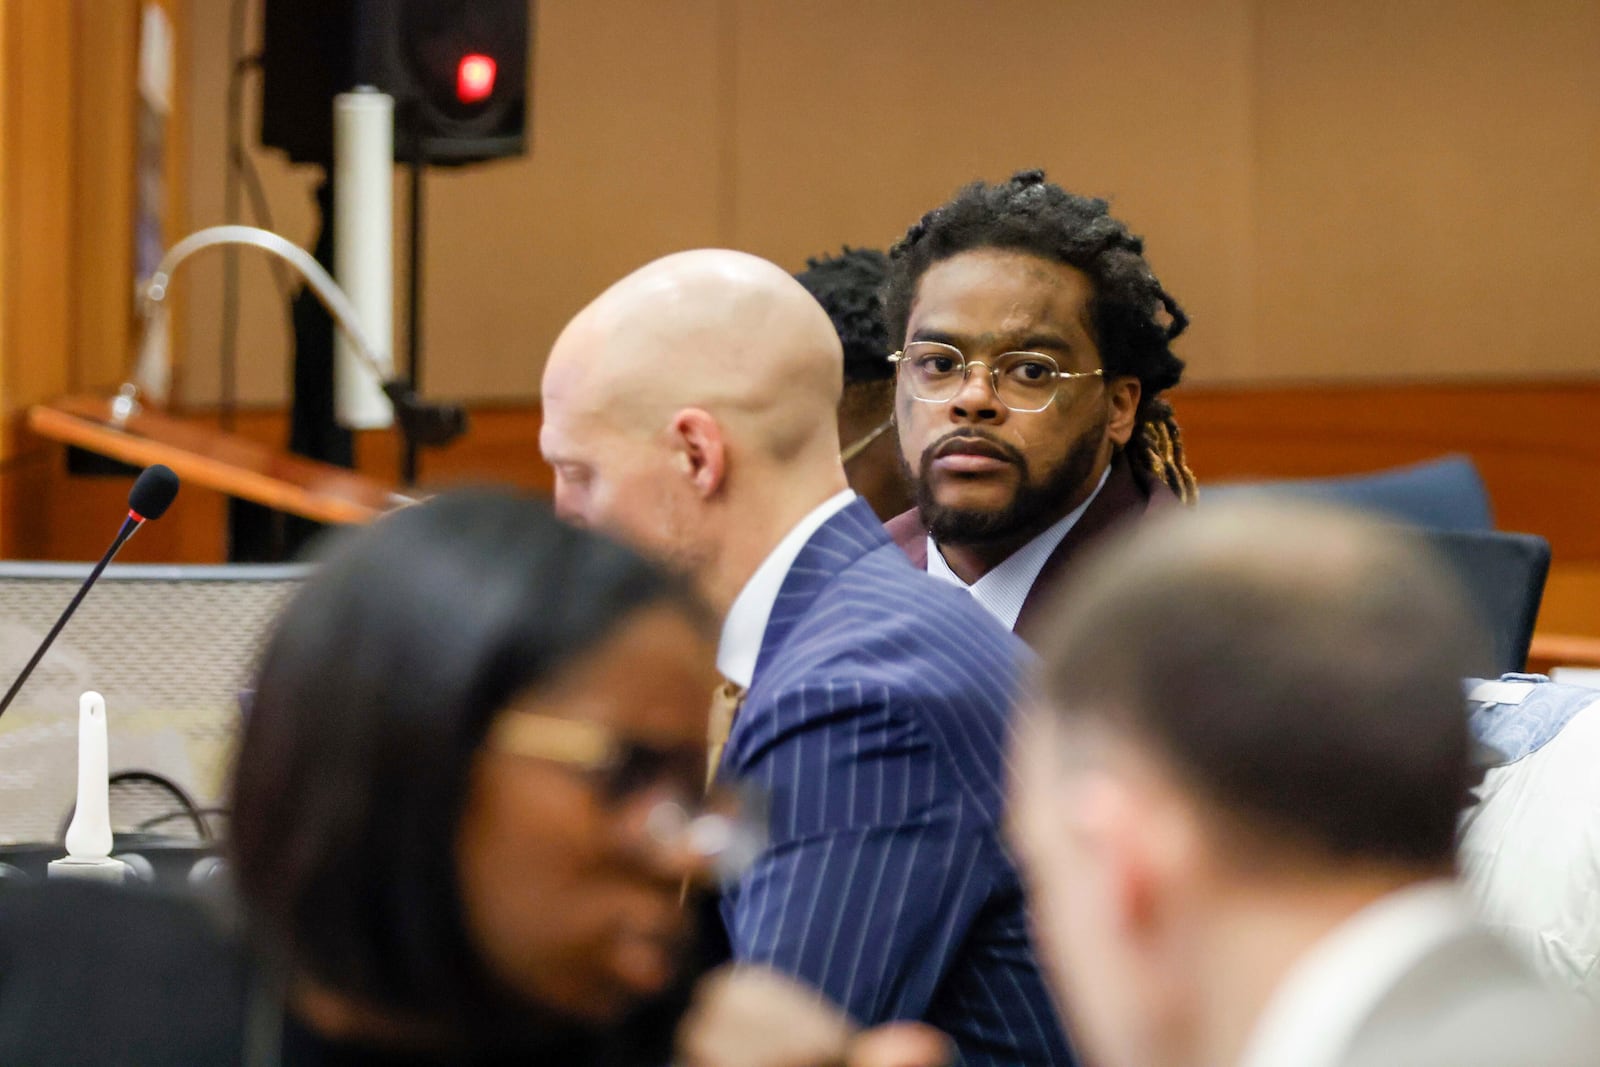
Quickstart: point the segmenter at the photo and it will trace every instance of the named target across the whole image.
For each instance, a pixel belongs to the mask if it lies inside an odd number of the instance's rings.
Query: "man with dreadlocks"
[[[844,387],[838,409],[841,456],[851,488],[866,499],[881,520],[898,514],[912,503],[898,457],[898,449],[892,434],[895,366],[886,358],[891,350],[883,317],[881,291],[887,268],[887,258],[881,250],[846,246],[839,255],[807,259],[806,269],[794,276],[828,313],[843,348]]]
[[[1105,201],[1076,196],[1047,181],[1042,171],[1025,171],[1000,184],[973,183],[916,223],[891,251],[884,303],[897,370],[895,408],[901,456],[918,505],[886,524],[901,549],[935,576],[965,587],[1006,626],[1027,630],[1045,588],[1081,547],[1118,521],[1177,501],[1192,502],[1197,492],[1164,391],[1178,384],[1184,364],[1170,349],[1188,320],[1142,257],[1143,242],[1109,213]]]

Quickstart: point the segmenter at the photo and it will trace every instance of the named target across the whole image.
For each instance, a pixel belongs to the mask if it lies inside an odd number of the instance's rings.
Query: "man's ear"
[[[1207,882],[1211,865],[1208,858],[1214,851],[1209,833],[1189,794],[1159,771],[1152,774],[1135,772],[1123,797],[1125,803],[1112,821],[1109,838],[1118,850],[1118,917],[1128,937],[1147,942],[1171,937],[1176,916]]]
[[[1107,385],[1110,414],[1107,426],[1107,438],[1119,447],[1125,447],[1131,438],[1134,428],[1137,410],[1142,393],[1141,383],[1137,377],[1122,376],[1108,380]]]
[[[710,497],[722,487],[726,473],[726,456],[721,428],[709,413],[700,408],[684,408],[674,415],[669,427],[674,466],[691,484],[702,499]]]
[[[1133,783],[1118,774],[1091,775],[1075,792],[1072,808],[1065,818],[1081,849],[1094,857],[1095,866],[1102,874],[1108,915],[1126,939],[1141,940],[1161,919],[1164,902],[1164,866],[1159,847],[1159,832],[1150,824],[1147,800]]]

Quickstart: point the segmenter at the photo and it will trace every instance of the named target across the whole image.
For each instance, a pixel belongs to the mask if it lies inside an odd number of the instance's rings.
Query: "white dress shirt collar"
[[[940,553],[932,537],[927,538],[927,571],[931,576],[968,590],[976,600],[1008,629],[1014,629],[1024,603],[1046,562],[1102,490],[1110,472],[1109,465],[1094,490],[1081,504],[969,586],[953,571]]]
[[[1440,880],[1424,883],[1386,895],[1344,922],[1303,953],[1280,982],[1256,1022],[1237,1067],[1335,1067],[1360,1027],[1393,985],[1428,952],[1471,923],[1454,882]]]
[[[750,687],[772,609],[788,572],[804,546],[823,524],[854,501],[856,494],[847,488],[824,501],[800,520],[769,554],[745,584],[731,606],[723,625],[717,656],[717,666],[726,679],[746,688]]]

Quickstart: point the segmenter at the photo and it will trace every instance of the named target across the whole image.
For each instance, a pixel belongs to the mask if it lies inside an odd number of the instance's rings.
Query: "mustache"
[[[933,460],[956,453],[981,455],[1001,460],[1026,469],[1026,459],[1018,448],[982,429],[970,428],[951,432],[931,443],[924,451],[921,458],[921,467],[924,471]]]

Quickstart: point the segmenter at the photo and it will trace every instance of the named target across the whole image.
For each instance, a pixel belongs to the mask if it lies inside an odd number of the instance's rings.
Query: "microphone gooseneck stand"
[[[0,715],[4,714],[101,574],[129,538],[148,520],[161,517],[171,504],[178,491],[179,481],[169,467],[158,464],[145,469],[136,480],[129,494],[129,512],[113,542],[93,569],[0,702]]]

